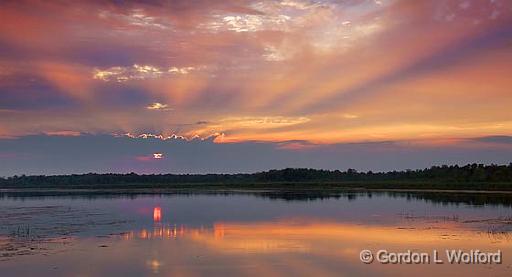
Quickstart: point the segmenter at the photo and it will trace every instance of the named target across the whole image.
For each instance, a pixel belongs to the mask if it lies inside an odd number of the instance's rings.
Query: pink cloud
[[[67,130],[62,130],[64,131],[53,131],[45,132],[46,135],[51,136],[80,136],[81,134],[80,132]]]

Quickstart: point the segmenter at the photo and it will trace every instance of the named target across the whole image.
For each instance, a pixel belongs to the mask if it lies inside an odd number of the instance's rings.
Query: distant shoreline
[[[157,187],[153,186],[143,187],[139,186],[135,188],[130,186],[98,187],[91,186],[86,188],[42,187],[44,188],[31,187],[9,188],[0,188],[0,193],[25,192],[35,192],[48,193],[55,192],[64,193],[68,192],[79,193],[116,193],[139,194],[137,193],[150,194],[181,193],[181,192],[190,193],[285,193],[314,193],[318,192],[325,193],[360,192],[375,192],[420,193],[452,193],[475,194],[512,194],[512,190],[480,190],[458,189],[435,189],[427,188],[423,189],[419,188],[413,189],[387,188],[342,187],[344,186],[324,188],[316,186],[295,188],[291,188],[286,186],[274,187],[258,187],[256,186],[251,188],[246,186],[239,187],[235,187],[212,185],[195,185],[171,186],[165,186]]]
[[[324,191],[353,189],[374,190],[415,191],[474,192],[512,192],[512,163],[507,165],[497,165],[469,164],[464,166],[452,165],[435,166],[425,169],[382,172],[359,172],[353,169],[349,169],[345,171],[301,168],[290,168],[252,173],[224,174],[162,174],[140,175],[135,173],[121,174],[97,174],[93,173],[76,175],[36,176],[16,176],[5,178],[0,178],[0,189],[87,189],[98,190],[143,189],[150,190],[159,189],[228,190],[245,189],[252,190],[256,189],[278,191]]]

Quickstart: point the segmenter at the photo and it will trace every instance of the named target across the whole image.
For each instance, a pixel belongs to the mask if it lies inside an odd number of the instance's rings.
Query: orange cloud
[[[512,63],[509,47],[511,2],[503,0],[480,2],[462,6],[450,1],[418,1],[391,0],[346,2],[328,1],[315,2],[305,1],[173,1],[169,2],[113,4],[98,2],[80,2],[71,7],[51,2],[21,1],[0,3],[0,16],[6,24],[0,24],[0,39],[4,55],[0,57],[1,110],[13,110],[0,119],[2,136],[46,132],[54,130],[74,130],[85,133],[138,133],[151,132],[205,137],[223,132],[222,142],[253,140],[275,141],[306,140],[317,143],[355,142],[361,141],[465,138],[499,134],[512,135],[509,89],[512,85],[507,74]],[[173,113],[155,113],[169,109],[172,104]],[[37,107],[27,108],[29,101],[36,102]],[[202,120],[209,124],[193,124]]]

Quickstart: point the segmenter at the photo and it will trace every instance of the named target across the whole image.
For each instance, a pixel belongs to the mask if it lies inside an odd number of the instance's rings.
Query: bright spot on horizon
[[[153,153],[153,158],[156,159],[162,159],[163,158],[163,154],[161,153]]]

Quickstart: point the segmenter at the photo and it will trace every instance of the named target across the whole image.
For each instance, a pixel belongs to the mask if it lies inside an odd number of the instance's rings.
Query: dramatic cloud
[[[175,67],[171,67],[167,69],[164,69],[149,65],[138,65],[136,64],[131,67],[112,67],[108,69],[103,70],[95,69],[93,76],[93,78],[105,81],[113,81],[122,82],[130,80],[139,80],[155,78],[159,78],[169,76],[176,74],[187,74],[193,71],[199,69],[194,67],[185,67],[179,68]]]
[[[505,0],[481,1],[332,0],[124,1],[76,1],[70,6],[59,2],[26,0],[0,2],[0,138],[44,134],[162,134],[167,137],[174,135],[188,138],[216,136],[215,143],[258,141],[273,143],[305,141],[314,145],[379,141],[441,141],[512,134],[512,101],[510,72],[512,67],[512,2]],[[283,146],[289,150],[305,147],[303,143]],[[145,157],[155,152],[139,154]]]

